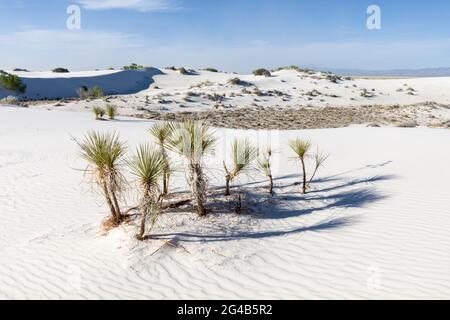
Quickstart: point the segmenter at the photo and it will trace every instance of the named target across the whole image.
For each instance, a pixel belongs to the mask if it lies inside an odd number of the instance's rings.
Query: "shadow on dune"
[[[343,215],[334,219],[329,219],[313,224],[292,229],[274,230],[258,232],[253,232],[245,225],[219,225],[215,224],[210,226],[210,232],[204,230],[200,233],[193,233],[179,232],[154,234],[151,238],[156,239],[170,239],[174,238],[184,241],[193,242],[226,241],[244,239],[255,239],[284,236],[309,231],[318,232],[347,227],[358,221],[340,209],[363,208],[369,205],[387,198],[387,196],[380,193],[373,187],[356,187],[361,184],[387,181],[395,177],[387,175],[364,179],[351,180],[339,185],[319,190],[306,194],[286,194],[276,195],[270,198],[266,194],[246,190],[245,198],[248,203],[246,212],[252,219],[269,220],[280,220],[309,215],[326,211],[333,215]],[[227,214],[234,214],[228,207],[228,212],[216,202],[214,210],[223,211]]]
[[[154,76],[163,74],[163,72],[155,68],[147,68],[142,70],[124,70],[109,74],[78,77],[59,77],[56,73],[54,78],[32,78],[22,77],[23,83],[27,85],[26,93],[20,96],[21,98],[32,99],[52,99],[73,98],[78,97],[78,90],[82,87],[91,88],[97,86],[101,88],[106,95],[125,94],[133,94],[148,89],[151,84],[154,83]],[[4,90],[0,90],[0,98],[14,94]]]
[[[301,233],[309,231],[318,232],[335,229],[350,225],[354,222],[355,218],[337,218],[335,219],[327,220],[310,226],[295,228],[296,229],[256,232],[242,231],[224,235],[214,234],[179,233],[175,233],[155,234],[151,236],[151,239],[167,240],[175,238],[178,240],[186,242],[209,242],[228,241],[244,239],[258,239],[272,237],[277,237]]]

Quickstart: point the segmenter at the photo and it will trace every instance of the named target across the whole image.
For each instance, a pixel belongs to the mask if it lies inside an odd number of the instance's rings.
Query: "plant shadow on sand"
[[[186,242],[210,242],[229,241],[243,239],[258,239],[272,237],[277,237],[303,233],[308,231],[317,232],[329,231],[350,226],[358,222],[360,215],[355,217],[355,211],[348,213],[345,209],[363,208],[388,197],[378,192],[373,185],[363,186],[395,179],[391,174],[362,179],[351,179],[335,176],[322,178],[314,184],[315,188],[305,195],[295,192],[295,184],[278,186],[278,193],[272,197],[267,196],[267,191],[257,187],[239,186],[239,192],[235,190],[235,196],[227,200],[222,197],[218,190],[212,195],[214,199],[210,204],[212,219],[206,218],[201,221],[202,227],[200,232],[193,232],[184,230],[164,232],[155,231],[150,239],[171,240]],[[277,223],[269,223],[269,228],[260,228],[264,231],[255,231],[254,223],[274,222],[297,217],[305,217],[304,221],[295,222],[289,221],[294,224],[298,223],[304,225],[294,228],[276,228]],[[240,215],[236,214],[234,210],[238,200],[237,193],[242,195],[242,210]],[[227,219],[230,215],[245,220],[234,223]],[[185,210],[187,208],[179,208],[180,212]],[[288,187],[289,191],[281,191]],[[311,223],[311,220],[320,221]],[[215,219],[220,216],[223,219]],[[321,187],[325,182],[325,186]]]

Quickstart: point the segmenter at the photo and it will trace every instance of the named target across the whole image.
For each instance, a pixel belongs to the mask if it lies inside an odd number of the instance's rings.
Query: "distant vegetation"
[[[78,94],[81,99],[95,98],[99,98],[104,96],[104,92],[103,91],[100,87],[96,86],[92,88],[89,88],[85,86],[83,86],[78,90]]]
[[[102,120],[105,114],[105,110],[102,108],[98,106],[94,106],[92,109],[93,114],[94,113],[96,120]]]
[[[242,83],[241,79],[236,77],[237,78],[233,78],[229,80],[228,79],[228,83],[232,84],[233,85],[241,85]]]
[[[15,75],[9,74],[3,71],[0,71],[0,86],[7,90],[14,91],[18,93],[24,93],[26,90],[26,85],[22,82],[21,78]]]
[[[271,75],[270,71],[266,69],[260,68],[261,69],[257,69],[253,71],[253,75],[258,76],[272,77],[271,76]]]
[[[277,68],[271,71],[273,71],[274,72],[284,70],[294,70],[298,72],[310,74],[314,74],[315,72],[314,70],[306,68],[303,68],[293,65],[289,66],[286,66]]]
[[[132,63],[132,64],[128,66],[124,66],[123,69],[124,70],[140,70],[144,69],[144,66],[140,65],[135,64],[137,63]]]
[[[12,71],[19,72],[29,72],[29,70],[20,68],[16,68]]]
[[[211,72],[217,73],[219,71],[217,69],[213,68],[207,68],[204,70]]]
[[[106,105],[106,113],[108,117],[110,120],[114,120],[117,114],[117,106],[111,104],[107,104],[109,105]]]
[[[69,69],[63,68],[58,67],[58,68],[53,69],[52,72],[57,73],[68,73],[71,71],[67,70]]]

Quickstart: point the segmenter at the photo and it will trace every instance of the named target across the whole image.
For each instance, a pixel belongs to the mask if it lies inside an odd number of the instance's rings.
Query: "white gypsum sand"
[[[88,130],[115,131],[134,148],[138,143],[151,140],[147,130],[153,122],[122,117],[117,121],[95,121],[91,113],[47,111],[0,106],[0,262],[0,298],[89,298],[139,298],[261,298],[331,298],[447,298],[450,293],[450,225],[448,183],[450,173],[448,169],[450,137],[448,130],[419,128],[412,129],[351,127],[338,129],[291,131],[250,131],[219,129],[215,132],[219,140],[216,152],[207,163],[212,186],[223,187],[224,180],[221,160],[233,137],[247,138],[264,146],[270,136],[274,150],[275,198],[269,202],[266,193],[267,182],[264,176],[255,173],[238,181],[250,207],[241,216],[233,214],[233,206],[224,214],[213,213],[204,220],[182,209],[163,220],[169,226],[155,230],[159,238],[141,243],[134,239],[137,226],[124,225],[106,234],[100,232],[102,221],[108,217],[108,209],[100,194],[94,192],[80,170],[86,166],[72,137],[81,138]],[[288,147],[288,141],[297,136],[310,139],[331,157],[320,171],[310,193],[304,196],[300,192],[299,166]],[[186,191],[185,174],[180,169],[170,181],[175,192]],[[135,205],[136,196],[130,193],[127,205]],[[216,196],[209,201],[211,206],[222,199]],[[173,245],[164,245],[169,239]]]

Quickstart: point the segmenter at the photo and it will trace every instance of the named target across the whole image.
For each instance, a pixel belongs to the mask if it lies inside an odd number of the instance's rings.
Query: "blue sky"
[[[446,0],[421,1],[387,0],[220,0],[0,0],[0,68],[7,69],[18,67],[40,70],[61,66],[77,70],[122,66],[134,62],[146,65],[162,66],[216,67],[223,70],[246,72],[257,67],[273,67],[292,64],[326,68],[379,69],[450,67],[450,2]],[[66,29],[67,7],[72,4],[80,5],[81,11],[81,30],[70,30]],[[377,4],[381,9],[382,30],[367,30],[367,6]]]

